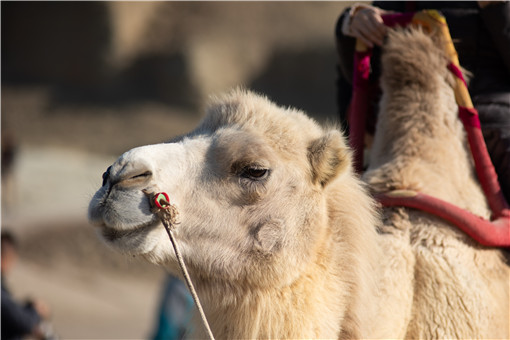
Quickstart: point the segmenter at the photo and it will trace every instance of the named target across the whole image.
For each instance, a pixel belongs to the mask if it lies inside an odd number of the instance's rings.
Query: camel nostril
[[[138,171],[138,172],[125,173],[120,175],[113,184],[114,185],[128,186],[139,185],[146,182],[151,178],[153,174],[152,171],[147,170],[147,171],[142,172]]]
[[[105,186],[107,182],[110,175],[111,167],[111,166],[107,168],[107,170],[103,173],[102,178],[103,179],[102,186]]]
[[[140,179],[147,178],[151,176],[152,176],[152,172],[151,171],[147,171],[145,172],[131,177],[128,179]]]

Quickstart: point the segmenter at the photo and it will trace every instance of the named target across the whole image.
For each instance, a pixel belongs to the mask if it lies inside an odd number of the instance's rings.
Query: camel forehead
[[[251,161],[271,158],[272,150],[270,146],[265,141],[265,139],[254,133],[240,129],[232,128],[222,128],[216,132],[211,142],[211,146],[209,150],[213,155],[214,158],[225,158],[233,160],[236,159],[241,162],[247,163],[251,163]]]
[[[234,90],[226,95],[213,99],[207,110],[207,115],[196,131],[213,133],[219,129],[231,127],[257,134],[276,150],[289,151],[296,149],[314,139],[319,138],[322,134],[322,130],[317,123],[298,110],[279,107],[265,97],[241,90]]]

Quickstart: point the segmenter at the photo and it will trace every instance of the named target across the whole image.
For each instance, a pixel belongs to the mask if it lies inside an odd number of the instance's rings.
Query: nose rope
[[[176,241],[175,237],[172,232],[173,228],[176,223],[176,219],[178,212],[175,206],[170,203],[168,194],[161,192],[152,194],[145,192],[149,196],[152,208],[161,220],[169,237],[175,252],[178,262],[187,285],[190,291],[196,306],[197,306],[200,316],[210,339],[214,340],[214,337],[209,325],[198,296],[195,289]]]

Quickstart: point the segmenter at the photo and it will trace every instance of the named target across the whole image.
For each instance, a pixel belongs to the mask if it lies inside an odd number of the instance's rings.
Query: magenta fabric
[[[364,87],[367,85],[370,72],[370,60],[373,50],[369,49],[365,52],[355,52],[354,61],[353,85],[355,89],[359,87]]]
[[[411,13],[400,13],[383,15],[382,18],[385,25],[389,27],[401,26],[404,27],[410,24],[415,14],[414,12],[409,12]]]

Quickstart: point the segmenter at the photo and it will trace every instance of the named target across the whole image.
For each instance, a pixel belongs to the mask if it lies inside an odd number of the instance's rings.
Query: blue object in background
[[[194,304],[192,297],[184,283],[180,280],[172,275],[168,275],[165,281],[162,299],[159,309],[158,323],[153,338],[155,340],[164,340],[185,339],[191,330],[191,322]]]

